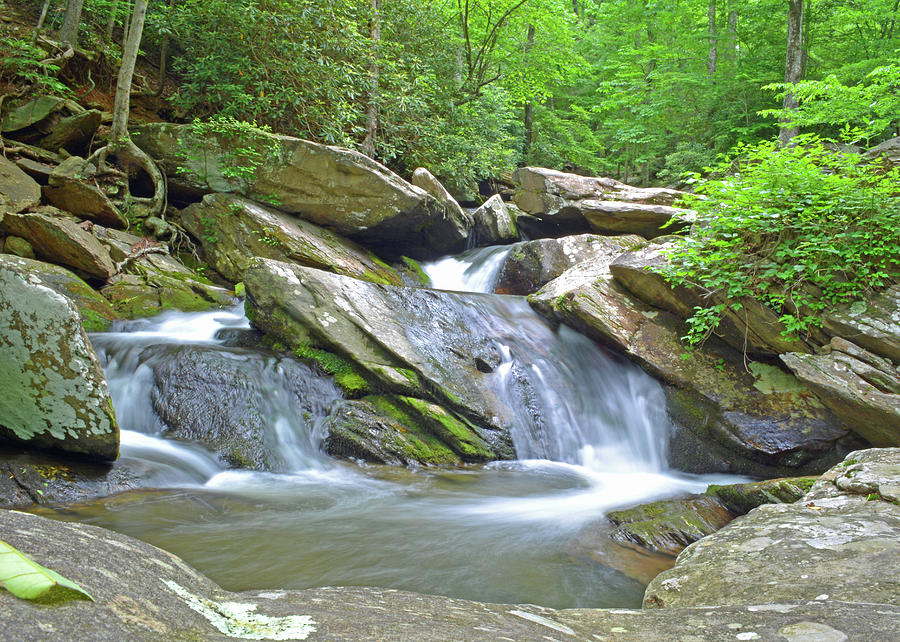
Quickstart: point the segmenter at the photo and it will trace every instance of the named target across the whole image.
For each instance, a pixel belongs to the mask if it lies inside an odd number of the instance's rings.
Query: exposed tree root
[[[125,140],[113,146],[109,145],[103,147],[94,152],[88,160],[97,167],[99,173],[116,174],[122,175],[107,164],[107,160],[114,156],[118,167],[122,168],[128,176],[135,176],[138,170],[144,170],[151,178],[154,189],[153,197],[133,197],[128,193],[128,202],[133,206],[138,205],[143,211],[141,218],[153,216],[163,218],[166,205],[166,184],[164,176],[153,160],[130,140]]]

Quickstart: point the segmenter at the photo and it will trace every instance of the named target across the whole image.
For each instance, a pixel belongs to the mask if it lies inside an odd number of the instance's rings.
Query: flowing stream
[[[510,406],[540,410],[541,425],[524,420],[512,434],[520,460],[454,469],[402,469],[333,460],[319,450],[325,419],[340,409],[341,399],[330,380],[297,363],[260,351],[232,346],[228,339],[249,326],[241,308],[204,313],[168,313],[91,336],[103,364],[123,432],[119,466],[138,472],[152,490],[134,491],[64,510],[57,517],[93,523],[133,535],[179,555],[227,589],[273,589],[336,585],[372,585],[493,602],[537,604],[554,607],[639,605],[644,586],[595,560],[579,543],[585,532],[603,528],[603,515],[611,509],[704,488],[714,478],[683,475],[665,468],[665,445],[669,428],[661,387],[635,367],[611,358],[587,339],[568,328],[552,329],[519,297],[484,295],[465,298],[487,321],[483,330],[498,338],[504,354],[495,374],[501,386],[516,373],[531,382],[526,399],[518,386],[507,386]],[[265,418],[264,444],[276,461],[271,474],[227,467],[199,443],[170,438],[153,400],[160,395],[160,372],[175,372],[186,350],[225,359],[243,374],[256,415]],[[488,293],[508,247],[474,250],[424,266],[436,289]],[[241,406],[243,396],[222,405]]]

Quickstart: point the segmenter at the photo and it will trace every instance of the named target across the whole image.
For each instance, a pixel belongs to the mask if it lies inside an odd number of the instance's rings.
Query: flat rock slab
[[[274,587],[239,593],[225,591],[173,555],[132,538],[93,526],[59,522],[24,513],[0,510],[0,537],[38,562],[81,584],[97,601],[71,600],[49,605],[33,604],[0,590],[0,620],[5,636],[26,642],[54,639],[103,641],[180,639],[203,640],[261,639],[266,640],[383,640],[387,641],[478,640],[745,640],[785,639],[790,642],[859,639],[876,642],[892,642],[900,607],[880,604],[813,603],[639,611],[630,609],[581,609],[555,610],[529,605],[490,604],[376,588],[351,587],[284,591]]]
[[[645,607],[672,607],[757,604],[763,601],[780,602],[820,602],[827,604],[850,601],[900,605],[900,577],[896,565],[900,555],[900,504],[891,496],[900,486],[900,448],[852,452],[835,470],[834,481],[825,481],[797,503],[789,504],[772,504],[759,507],[710,536],[695,543],[681,553],[674,568],[657,576],[648,587],[644,599]],[[851,481],[858,476],[867,478],[866,483],[853,488],[840,480]],[[876,490],[888,488],[887,498]],[[851,467],[862,463],[860,467],[851,472]],[[834,492],[825,492],[830,483]]]
[[[824,329],[829,335],[842,337],[878,355],[888,359],[900,366],[900,285],[894,285],[863,301],[853,303],[827,315],[824,319]]]
[[[38,204],[41,194],[41,189],[37,182],[33,179],[14,163],[0,155],[0,220],[2,220],[4,211],[17,212]]]

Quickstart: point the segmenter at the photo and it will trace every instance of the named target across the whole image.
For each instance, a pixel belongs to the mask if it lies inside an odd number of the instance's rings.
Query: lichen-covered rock
[[[711,338],[702,349],[686,355],[679,337],[686,333],[682,324],[674,315],[647,305],[631,296],[614,281],[607,266],[585,262],[575,266],[528,298],[538,312],[568,324],[630,358],[665,385],[669,414],[685,428],[674,435],[669,448],[673,465],[695,471],[727,470],[765,477],[818,473],[840,459],[849,449],[862,443],[848,434],[848,429],[818,401],[815,395],[790,373],[764,363],[751,361],[747,372],[742,354]]]
[[[243,281],[244,271],[251,260],[258,256],[283,261],[291,262],[369,281],[395,285],[401,285],[401,280],[396,271],[381,261],[372,253],[324,228],[240,197],[223,194],[209,194],[201,201],[181,211],[181,219],[185,227],[202,245],[206,259],[215,270],[233,282]]]
[[[850,428],[876,446],[900,446],[900,369],[887,360],[839,337],[835,337],[822,353],[813,355],[790,353],[781,356],[782,361],[793,371],[795,375],[815,392],[823,404],[830,408]]]
[[[895,562],[900,554],[900,464],[900,449],[877,449],[850,453],[844,463],[838,465],[834,482],[824,481],[806,496],[797,503],[764,505],[737,519],[722,529],[690,546],[681,553],[674,567],[655,578],[648,587],[644,599],[644,607],[677,607],[820,601],[830,606],[844,602],[863,602],[900,606],[900,581]],[[824,494],[824,486],[831,486],[835,492]],[[863,484],[854,481],[857,476],[866,480]],[[887,489],[887,496],[874,489]]]
[[[26,240],[16,236],[9,236],[2,242],[2,252],[28,259],[34,259],[35,255],[34,250],[30,243]]]
[[[105,193],[89,182],[96,172],[96,167],[79,156],[70,156],[51,172],[48,184],[43,189],[43,194],[49,203],[82,219],[88,219],[109,227],[122,228],[127,227],[127,221]]]
[[[115,273],[115,267],[107,251],[94,236],[58,210],[47,207],[34,212],[9,213],[0,224],[0,229],[8,234],[18,236],[27,240],[33,248],[37,257],[43,260],[72,268],[90,278],[106,281]]]
[[[48,263],[11,256],[0,256],[0,266],[17,272],[25,279],[48,287],[70,299],[78,309],[84,329],[88,332],[97,332],[106,330],[118,316],[109,302],[80,278],[65,268]]]
[[[519,239],[519,234],[516,223],[516,218],[513,212],[502,199],[500,195],[496,194],[490,198],[474,211],[473,216],[475,223],[475,239],[476,245],[488,245],[510,243]]]
[[[693,316],[695,306],[708,306],[725,301],[723,296],[682,286],[672,287],[658,270],[666,263],[666,252],[673,247],[673,240],[657,239],[654,243],[622,254],[611,263],[610,272],[619,284],[646,304],[671,312],[683,320]],[[725,342],[738,350],[757,356],[773,356],[785,352],[812,352],[811,346],[800,339],[783,336],[786,328],[773,311],[750,297],[745,297],[740,300],[742,306],[739,312],[726,307],[716,332]]]
[[[542,239],[519,244],[509,253],[499,271],[494,291],[500,294],[526,295],[535,292],[541,287],[578,263],[589,261],[593,264],[608,264],[623,252],[627,251],[646,241],[637,235],[626,235],[615,237],[607,237],[591,234],[564,236],[558,239]]]
[[[69,299],[41,283],[39,278],[5,264],[0,264],[0,380],[3,393],[0,397],[0,433],[3,439],[17,441],[36,448],[52,448],[98,459],[111,460],[118,456],[119,432],[103,372],[84,330],[76,306]]]
[[[879,356],[889,359],[896,365],[900,365],[900,285],[896,284],[864,300],[844,306],[825,315],[823,322],[823,330],[830,335],[844,338]]]
[[[0,155],[0,221],[2,221],[4,212],[18,212],[38,204],[41,196],[41,188],[33,179],[20,169],[17,165]]]
[[[51,635],[73,641],[88,636],[94,640],[232,640],[236,639],[353,641],[375,639],[387,642],[496,639],[537,640],[546,638],[583,640],[607,638],[633,642],[652,639],[677,641],[750,639],[787,641],[860,639],[875,642],[891,642],[900,609],[889,604],[826,602],[773,603],[764,599],[757,606],[638,610],[634,609],[554,609],[528,605],[499,605],[379,588],[357,587],[275,590],[271,587],[237,593],[225,591],[172,554],[122,534],[89,525],[62,522],[15,511],[0,511],[0,537],[39,563],[80,584],[96,601],[71,599],[49,606],[20,599],[0,590],[0,614],[6,636],[19,640],[44,640]]]
[[[782,478],[737,484],[723,485],[710,485],[704,494],[717,498],[734,515],[742,515],[759,506],[772,503],[792,503],[802,498],[811,488],[818,478],[814,477],[800,477],[796,478]]]
[[[132,132],[132,138],[143,150],[162,164],[172,189],[192,190],[196,193],[218,192],[239,194],[260,202],[271,202],[281,211],[298,216],[377,249],[420,258],[458,251],[464,247],[466,235],[461,233],[457,219],[425,191],[406,182],[382,165],[358,152],[290,137],[257,132],[251,141],[223,136],[197,140],[190,125],[153,123],[144,125]],[[222,175],[232,148],[249,144],[258,147],[264,160],[249,181]]]
[[[607,517],[616,528],[611,535],[613,540],[622,543],[631,543],[653,551],[669,555],[674,557],[690,544],[720,529],[732,520],[735,516],[713,497],[695,495],[685,498],[659,501],[609,513]]]
[[[523,167],[514,172],[514,179],[518,185],[514,198],[516,205],[534,218],[520,220],[520,225],[531,237],[554,236],[590,231],[606,233],[634,233],[650,238],[676,230],[678,226],[670,227],[665,231],[659,229],[676,214],[685,215],[690,211],[671,207],[682,194],[675,190],[660,188],[637,188],[609,178],[587,177],[536,167]]]

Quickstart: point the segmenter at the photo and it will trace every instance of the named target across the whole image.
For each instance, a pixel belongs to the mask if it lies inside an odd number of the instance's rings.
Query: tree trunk
[[[73,46],[73,48],[77,46],[77,39],[83,0],[68,0],[62,26],[61,27],[59,33],[60,44]]]
[[[138,54],[147,7],[147,0],[136,0],[130,26],[123,51],[121,66],[119,71],[116,92],[114,103],[113,119],[110,137],[110,145],[114,148],[122,141],[128,138],[127,124],[130,107],[130,95],[132,82],[136,61]]]
[[[380,67],[378,61],[378,49],[381,39],[380,0],[371,0],[372,13],[370,37],[373,50],[373,58],[370,72],[372,84],[367,107],[366,124],[366,134],[362,144],[362,152],[371,158],[375,157],[375,141],[378,125],[379,109],[378,98],[380,75]]]
[[[106,27],[106,37],[108,41],[112,42],[114,28],[115,26],[119,4],[119,0],[114,0],[111,7],[108,17]]]
[[[785,83],[791,84],[799,82],[802,78],[803,58],[802,44],[803,40],[803,22],[804,4],[803,0],[789,0],[785,74]],[[787,145],[798,133],[798,128],[789,126],[787,120],[783,120],[779,136],[779,140],[782,145]],[[785,95],[782,108],[787,112],[797,110],[798,103],[792,92],[788,91]]]
[[[45,0],[39,18],[38,22],[33,32],[31,40],[31,44],[35,44],[38,36],[43,26],[49,7],[51,0]]]
[[[709,47],[707,67],[708,75],[712,76],[715,74],[717,66],[717,41],[716,16],[716,0],[709,0],[708,11]]]
[[[737,29],[738,27],[738,11],[734,5],[735,0],[728,0],[727,9],[728,14],[727,17],[728,56],[733,60],[738,60],[738,54]]]
[[[525,105],[523,122],[524,128],[524,136],[522,158],[522,162],[526,164],[531,151],[533,140],[533,102],[530,101]],[[526,54],[533,47],[535,36],[535,28],[533,24],[528,24],[527,39],[525,48]]]

